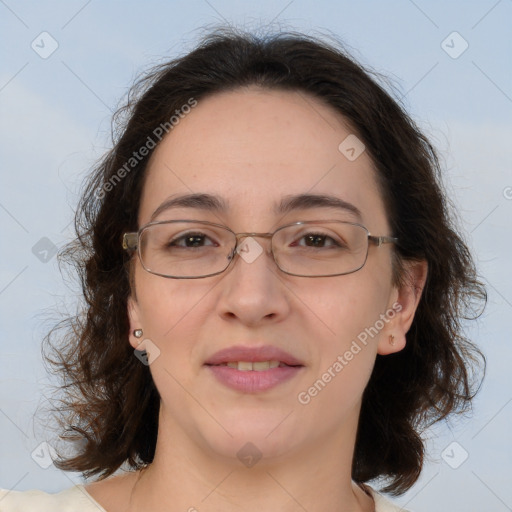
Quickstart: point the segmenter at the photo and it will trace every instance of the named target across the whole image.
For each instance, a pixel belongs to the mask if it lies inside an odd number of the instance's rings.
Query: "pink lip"
[[[254,393],[266,391],[290,379],[301,371],[305,367],[301,366],[288,366],[272,368],[267,370],[257,371],[254,370],[242,371],[226,366],[213,366],[206,366],[221,383],[235,390],[246,393]]]
[[[270,346],[251,347],[243,346],[233,346],[217,352],[204,363],[207,365],[217,365],[223,363],[239,361],[256,362],[276,360],[291,366],[303,366],[303,363],[290,354],[276,347]]]
[[[262,392],[272,388],[288,380],[299,373],[304,366],[301,361],[290,354],[276,347],[270,346],[251,347],[241,346],[233,346],[215,353],[205,364],[218,380],[226,386],[241,392],[250,393]],[[217,366],[223,363],[239,361],[251,362],[272,361],[279,361],[287,365],[260,371],[252,370],[244,371],[226,366]]]

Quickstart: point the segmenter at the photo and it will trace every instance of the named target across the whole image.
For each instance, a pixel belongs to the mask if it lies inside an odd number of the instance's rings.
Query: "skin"
[[[167,279],[147,273],[135,257],[135,290],[128,305],[131,329],[144,329],[143,342],[130,334],[131,347],[144,349],[150,340],[161,352],[149,368],[162,398],[155,460],[147,469],[88,485],[87,490],[107,510],[200,511],[322,510],[373,511],[373,500],[351,481],[351,465],[362,395],[377,357],[402,350],[426,279],[426,262],[409,263],[410,279],[401,289],[391,283],[391,244],[370,248],[367,262],[360,271],[344,276],[310,279],[280,273],[268,252],[268,240],[259,239],[264,252],[250,264],[238,257],[225,273],[203,279],[183,280]],[[288,222],[326,218],[353,221],[348,213],[320,208],[298,211],[279,217],[272,213],[272,205],[291,193],[329,193],[352,203],[362,212],[363,223],[373,235],[391,235],[383,202],[377,187],[372,162],[366,152],[351,162],[337,148],[352,131],[336,111],[304,93],[262,90],[252,87],[203,99],[156,148],[149,165],[139,213],[139,226],[146,224],[157,207],[171,195],[198,192],[218,194],[230,203],[230,210],[216,214],[183,207],[161,213],[156,220],[192,218],[225,224],[236,232],[271,232]],[[276,345],[303,361],[305,366],[294,378],[262,394],[244,394],[221,385],[203,363],[218,350],[234,345]],[[310,387],[350,346],[353,340],[398,301],[402,310],[306,405],[299,403],[296,396]],[[263,456],[253,467],[245,467],[235,455],[248,442],[252,442]]]

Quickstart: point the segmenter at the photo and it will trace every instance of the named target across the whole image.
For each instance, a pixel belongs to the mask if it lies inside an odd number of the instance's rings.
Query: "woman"
[[[62,438],[76,442],[76,453],[54,462],[58,468],[101,477],[96,482],[51,495],[39,491],[3,492],[0,510],[30,510],[181,511],[234,510],[383,512],[400,510],[366,483],[378,478],[386,479],[383,491],[398,495],[409,489],[420,476],[424,452],[421,430],[452,413],[465,410],[473,399],[472,365],[477,365],[481,353],[461,335],[460,324],[468,302],[485,301],[485,291],[476,274],[470,253],[451,221],[433,148],[398,104],[362,68],[338,48],[301,34],[283,34],[261,38],[225,29],[211,34],[190,54],[160,66],[139,83],[122,113],[128,114],[116,144],[91,175],[77,214],[77,240],[65,253],[80,272],[86,304],[83,315],[71,320],[54,359],[48,358],[66,377]],[[113,475],[123,464],[127,472]]]

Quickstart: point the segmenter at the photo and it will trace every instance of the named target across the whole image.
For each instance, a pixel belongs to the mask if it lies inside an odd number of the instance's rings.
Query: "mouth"
[[[269,360],[267,361],[235,361],[225,362],[217,364],[206,364],[206,366],[212,366],[227,367],[235,369],[241,371],[263,371],[275,368],[294,367],[301,367],[304,365],[293,365],[287,364],[281,361],[275,360]]]
[[[252,346],[246,345],[238,345],[226,348],[212,355],[204,364],[216,381],[226,387],[241,393],[258,393],[270,390],[292,380],[304,370],[304,363],[288,352],[278,347],[269,345]]]
[[[303,366],[303,362],[288,352],[278,347],[267,345],[254,346],[244,345],[238,345],[226,348],[217,352],[208,358],[204,364],[208,366],[229,366],[244,371],[252,370],[261,371],[284,366],[292,367],[297,366]]]
[[[243,394],[253,394],[267,392],[292,380],[301,373],[305,367],[301,364],[293,365],[277,360],[268,360],[264,361],[230,361],[204,365],[214,378],[216,382],[220,383],[222,386]]]

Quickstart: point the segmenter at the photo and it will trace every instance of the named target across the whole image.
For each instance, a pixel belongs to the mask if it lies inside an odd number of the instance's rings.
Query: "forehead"
[[[302,92],[268,90],[252,87],[213,95],[202,100],[187,114],[182,116],[179,122],[157,147],[149,162],[139,215],[140,225],[148,222],[156,209],[171,196],[195,193],[207,193],[225,198],[226,212],[222,213],[226,220],[269,223],[276,211],[275,207],[285,197],[302,194],[315,194],[335,196],[356,206],[362,213],[363,221],[385,226],[385,216],[375,177],[372,161],[365,151],[358,155],[362,148],[348,124],[336,111],[312,96]]]

